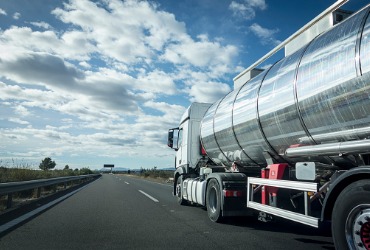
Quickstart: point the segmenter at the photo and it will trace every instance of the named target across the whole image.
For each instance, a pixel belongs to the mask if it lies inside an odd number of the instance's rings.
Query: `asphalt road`
[[[227,219],[223,224],[214,223],[209,220],[206,212],[203,208],[194,206],[179,206],[172,194],[172,187],[168,185],[155,183],[140,179],[131,178],[126,176],[103,175],[103,177],[93,182],[75,194],[40,214],[31,220],[6,234],[0,240],[0,249],[80,249],[191,249],[246,249],[253,250],[272,249],[276,250],[281,249],[287,250],[292,249],[308,250],[323,249],[334,249],[331,237],[320,235],[319,231],[310,227],[283,220],[271,223],[262,223],[251,217]]]

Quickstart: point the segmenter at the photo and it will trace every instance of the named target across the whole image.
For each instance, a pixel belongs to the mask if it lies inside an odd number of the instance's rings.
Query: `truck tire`
[[[183,197],[182,192],[182,188],[181,188],[182,186],[183,178],[184,177],[180,176],[177,178],[176,185],[176,189],[175,187],[176,192],[175,196],[176,194],[178,204],[182,205],[186,205],[186,201]]]
[[[370,249],[370,180],[359,180],[349,185],[341,192],[336,201],[333,209],[332,218],[332,233],[336,250],[359,249]]]
[[[209,217],[211,221],[215,222],[219,222],[222,220],[221,205],[221,194],[220,187],[217,181],[218,180],[213,179],[211,180],[210,180],[207,186],[206,199],[207,212]]]

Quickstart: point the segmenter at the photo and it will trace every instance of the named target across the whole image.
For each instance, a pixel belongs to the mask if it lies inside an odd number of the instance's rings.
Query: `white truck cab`
[[[176,150],[176,156],[175,165],[176,169],[180,167],[184,167],[195,168],[201,156],[200,129],[200,124],[203,117],[206,112],[211,105],[207,103],[192,103],[187,109],[183,115],[181,119],[179,127],[175,128],[169,130],[168,142],[168,146]]]

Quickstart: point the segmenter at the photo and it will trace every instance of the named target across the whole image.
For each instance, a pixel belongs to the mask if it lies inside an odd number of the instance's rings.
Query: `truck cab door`
[[[168,144],[167,142],[168,147],[169,147],[175,150],[176,152],[175,164],[175,168],[177,168],[181,165],[182,159],[182,141],[183,129],[181,128],[171,128],[173,129],[169,129],[168,136]]]
[[[186,139],[187,137],[185,132],[187,131],[186,126],[181,126],[183,127],[170,129],[168,135],[168,146],[176,151],[176,158],[175,167],[177,168],[188,163],[187,156],[187,143]]]
[[[177,167],[184,166],[189,164],[189,158],[190,160],[189,153],[189,145],[190,145],[188,133],[189,133],[189,125],[192,123],[188,120],[187,120],[181,124],[179,132],[178,145],[178,150],[176,154],[177,162],[176,168]]]
[[[177,144],[176,161],[176,165],[175,167],[177,168],[182,165],[181,164],[183,161],[183,154],[182,156],[183,148],[182,143],[183,135],[183,131],[185,131],[181,128],[180,127],[178,134],[177,140]]]

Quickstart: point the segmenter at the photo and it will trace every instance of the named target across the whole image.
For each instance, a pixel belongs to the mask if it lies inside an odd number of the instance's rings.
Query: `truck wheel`
[[[221,211],[221,194],[219,185],[217,181],[218,180],[213,179],[209,181],[207,188],[206,198],[207,212],[209,217],[211,221],[216,222],[220,222],[222,218]]]
[[[182,182],[183,178],[184,177],[180,176],[177,178],[176,185],[176,195],[178,204],[183,205],[187,204],[186,203],[186,202],[183,197],[182,194]]]
[[[357,249],[370,249],[370,180],[361,180],[351,184],[342,191],[338,197],[333,209],[332,218],[332,230],[333,240],[335,244],[335,248],[338,250]]]

